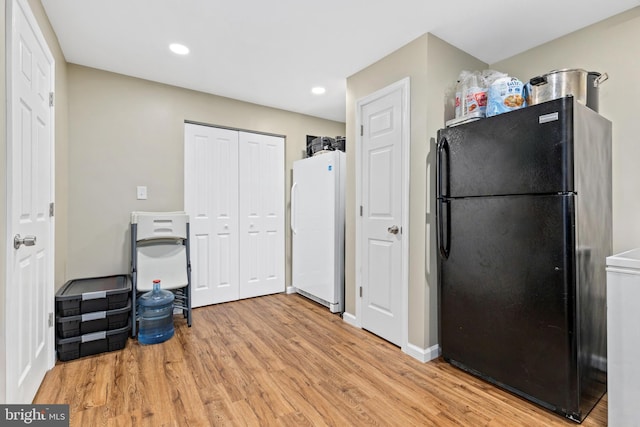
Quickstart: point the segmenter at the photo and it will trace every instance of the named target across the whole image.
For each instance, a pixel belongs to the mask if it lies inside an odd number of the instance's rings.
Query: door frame
[[[22,9],[38,43],[42,46],[44,53],[51,65],[51,92],[55,93],[55,60],[43,34],[27,0],[8,0],[6,6],[5,24],[7,29],[5,57],[6,63],[6,135],[6,211],[6,239],[5,246],[6,256],[4,261],[6,266],[4,289],[4,317],[3,321],[4,333],[0,345],[0,349],[3,353],[0,359],[5,362],[0,368],[2,375],[0,398],[2,402],[6,402],[8,397],[15,390],[9,390],[10,383],[7,379],[8,370],[13,366],[9,349],[9,333],[12,327],[11,320],[6,316],[9,311],[10,299],[8,297],[9,283],[13,283],[13,256],[14,258],[12,219],[12,195],[13,177],[15,166],[11,161],[13,153],[11,142],[14,128],[13,93],[13,41],[16,36],[13,21],[14,12],[18,8]],[[46,309],[51,317],[54,312],[55,262],[55,216],[50,216],[49,243],[50,241],[49,255],[47,260],[48,270],[45,293]],[[50,199],[52,203],[55,199],[55,106],[51,106],[50,111],[50,175]],[[52,324],[47,330],[47,369],[50,370],[55,364],[55,329]]]
[[[401,269],[401,303],[402,313],[401,350],[406,353],[408,349],[408,314],[409,262],[409,227],[410,139],[411,126],[410,121],[410,77],[406,77],[356,101],[356,168],[355,172],[356,184],[355,212],[356,216],[355,245],[355,306],[356,316],[355,325],[362,328],[362,299],[357,290],[362,286],[363,252],[362,216],[359,215],[359,208],[362,204],[362,170],[363,158],[362,141],[363,137],[359,131],[362,125],[362,112],[365,105],[373,101],[388,95],[398,90],[402,91],[402,115],[401,119],[402,135],[401,145],[402,159],[401,185],[402,197],[402,213],[400,226],[402,230],[401,249],[402,264]]]

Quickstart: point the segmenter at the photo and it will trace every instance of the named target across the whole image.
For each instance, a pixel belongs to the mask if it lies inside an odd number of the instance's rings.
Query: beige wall
[[[640,39],[640,6],[629,11],[492,65],[492,68],[504,71],[525,80],[555,69],[570,68],[581,68],[591,71],[607,72],[611,78],[600,87],[600,113],[612,121],[613,127],[613,254],[640,246],[640,168],[638,164],[640,157],[640,129],[639,110],[635,104],[640,97],[640,57],[637,44]]]
[[[182,210],[184,205],[184,147],[184,121],[188,120],[234,128],[285,135],[286,215],[287,284],[290,285],[291,263],[288,207],[292,162],[301,158],[306,144],[306,135],[344,135],[344,124],[179,88],[76,65],[69,64],[69,110],[70,118],[69,169],[69,205],[68,254],[66,262],[67,279],[129,272],[129,213],[134,210],[159,211]],[[148,200],[136,200],[136,188],[140,184],[148,187]]]
[[[438,323],[437,255],[435,209],[435,147],[438,130],[444,127],[444,95],[447,88],[454,83],[461,70],[479,70],[487,68],[487,64],[456,48],[433,35],[429,35],[428,64],[428,86],[425,92],[427,107],[427,131],[428,146],[420,145],[419,157],[423,160],[417,164],[418,182],[419,188],[412,190],[412,197],[416,198],[413,205],[416,220],[412,227],[412,233],[423,237],[411,255],[414,273],[413,278],[417,283],[426,279],[424,292],[425,322],[424,341],[427,348],[439,344]],[[417,172],[412,170],[412,180]],[[425,171],[425,162],[429,167]],[[427,176],[429,185],[425,184]]]
[[[640,145],[637,141],[640,134],[640,121],[631,101],[640,98],[640,84],[636,83],[640,71],[640,56],[634,54],[633,40],[640,40],[640,6],[629,11],[490,66],[451,46],[431,34],[424,35],[347,79],[347,139],[355,140],[355,104],[357,100],[406,76],[411,76],[411,130],[409,303],[409,342],[425,349],[438,343],[437,290],[436,282],[435,197],[433,148],[438,129],[443,126],[443,96],[447,86],[453,82],[461,70],[490,68],[509,73],[523,80],[558,68],[581,68],[609,73],[610,79],[600,88],[600,113],[613,122],[613,253],[640,246],[640,195],[638,188],[640,173],[637,162],[640,157]],[[355,314],[356,287],[355,278],[355,149],[353,145],[347,149],[348,177],[347,182],[346,311]]]
[[[301,157],[306,134],[331,135],[346,134],[344,124],[250,104],[73,65],[67,65],[39,0],[28,0],[56,59],[56,247],[55,284],[57,288],[70,278],[128,271],[128,213],[133,210],[170,210],[183,209],[183,123],[185,119],[231,127],[286,135],[286,190],[290,185],[292,162]],[[432,141],[442,124],[442,98],[445,89],[462,69],[482,69],[487,65],[431,35],[425,35],[350,77],[347,82],[347,142],[346,311],[355,314],[355,148],[355,101],[407,76],[411,77],[411,154],[409,296],[409,342],[425,349],[437,342],[437,292],[435,286],[435,258],[433,180],[427,186],[427,176],[433,176]],[[633,41],[640,40],[640,7],[495,64],[490,67],[507,72],[524,80],[553,69],[572,67],[608,72],[610,79],[600,89],[600,113],[613,122],[613,151],[614,253],[640,246],[639,195],[640,169],[636,164],[640,156],[640,119],[630,100],[640,98],[640,57],[634,54]],[[0,170],[6,170],[6,113],[4,102],[0,108],[0,142]],[[136,185],[148,185],[149,201],[136,201],[134,190]],[[6,246],[0,247],[0,276],[6,277]],[[5,9],[1,8],[1,47],[5,46]],[[287,236],[287,283],[290,283],[290,236]],[[6,176],[0,173],[0,197],[5,200]],[[4,370],[4,342],[0,339],[0,373]],[[0,288],[0,306],[4,307],[5,286]],[[4,82],[5,57],[3,53],[0,75]],[[7,241],[6,230],[0,227],[0,240]],[[6,212],[0,209],[0,223],[6,223]],[[6,320],[0,315],[0,331],[6,327]],[[4,400],[4,387],[0,387],[0,401]],[[5,85],[0,92],[6,97]]]
[[[423,96],[418,96],[426,90],[427,37],[421,37],[347,79],[347,106],[346,119],[347,141],[356,141],[355,123],[356,119],[356,101],[405,77],[410,77],[410,100],[411,144],[410,151],[413,151],[413,142],[426,140],[426,129],[425,125],[426,107]],[[355,280],[356,212],[355,202],[356,198],[356,155],[355,144],[350,144],[347,148],[346,214],[345,311],[355,315],[356,295],[357,284]],[[415,297],[416,292],[421,294],[420,290],[410,284],[409,295],[410,306],[409,315],[418,315],[423,311],[419,301]],[[419,342],[420,322],[413,322],[414,328],[409,328],[409,342]]]
[[[433,226],[425,227],[425,215],[428,203],[427,192],[427,162],[431,161],[429,155],[435,133],[444,123],[444,88],[454,80],[462,68],[481,69],[487,65],[445,43],[433,35],[426,34],[347,79],[347,140],[355,141],[356,101],[405,77],[410,77],[411,117],[409,223],[409,319],[408,338],[410,343],[420,348],[427,348],[437,343],[437,298],[435,276],[434,251],[429,251],[430,262],[426,262],[428,245],[436,245],[432,240]],[[355,225],[356,219],[355,198],[355,148],[352,143],[347,149],[347,163],[346,266],[346,312],[355,314],[356,289],[355,276]],[[434,221],[432,214],[428,221]]]

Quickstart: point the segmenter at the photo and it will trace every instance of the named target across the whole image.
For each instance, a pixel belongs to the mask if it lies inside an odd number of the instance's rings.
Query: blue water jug
[[[174,294],[160,288],[160,280],[153,280],[153,290],[142,295],[138,300],[139,308],[139,328],[138,341],[142,344],[152,344],[161,343],[169,339],[174,335],[173,314],[173,308]]]

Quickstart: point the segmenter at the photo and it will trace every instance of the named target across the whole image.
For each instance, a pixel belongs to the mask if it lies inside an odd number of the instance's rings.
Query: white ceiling
[[[453,45],[490,64],[639,5],[640,0],[539,0],[535,2],[504,0],[121,0],[41,0],[44,6],[68,62],[310,115],[345,122],[345,100],[346,78],[426,32],[430,32]],[[182,43],[192,50],[188,56],[177,56],[167,49],[172,42]],[[319,85],[328,88],[324,96],[311,95],[310,88]]]

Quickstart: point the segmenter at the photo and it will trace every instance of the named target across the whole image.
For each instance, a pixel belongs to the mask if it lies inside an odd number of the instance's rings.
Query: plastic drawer
[[[126,307],[112,310],[87,313],[75,316],[59,317],[56,318],[56,333],[58,338],[69,338],[100,331],[107,331],[126,327],[129,322],[129,318],[131,314],[131,300],[129,299]]]
[[[101,353],[111,351],[119,350],[125,347],[131,327],[131,322],[129,322],[126,327],[109,331],[102,331],[69,338],[57,339],[56,345],[59,361],[65,361],[73,360],[82,357]]]
[[[58,290],[55,297],[56,303],[56,315],[61,317],[74,316],[92,312],[112,310],[126,307],[131,289],[131,281],[129,275],[114,275],[101,277],[78,279],[71,280]]]

